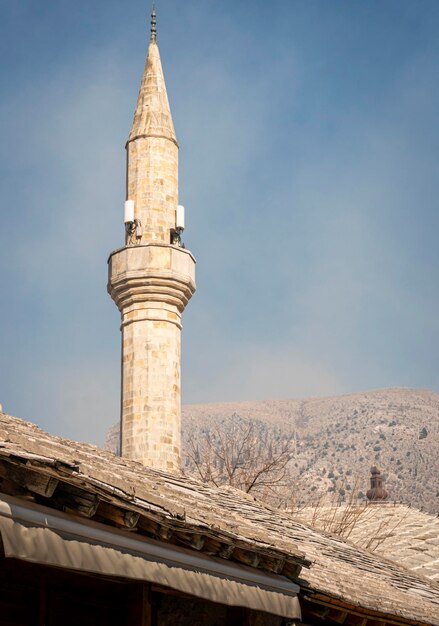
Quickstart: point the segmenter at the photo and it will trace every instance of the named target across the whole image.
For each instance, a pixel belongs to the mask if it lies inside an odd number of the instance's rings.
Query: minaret
[[[180,236],[184,226],[183,207],[178,207],[178,146],[171,115],[156,37],[156,14],[153,6],[151,21],[151,38],[131,130],[126,146],[127,154],[127,183],[125,209],[125,246],[110,254],[108,291],[121,312],[122,352],[121,415],[121,454],[151,467],[172,471],[180,471],[181,413],[180,368],[181,314],[195,290],[195,261],[191,253],[182,246]]]
[[[383,479],[380,470],[375,466],[371,467],[370,488],[367,492],[366,495],[369,501],[374,503],[379,502],[386,501],[388,494],[383,485]]]

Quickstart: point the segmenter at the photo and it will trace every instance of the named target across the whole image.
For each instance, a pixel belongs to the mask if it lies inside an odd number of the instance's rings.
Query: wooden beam
[[[303,616],[309,616],[324,620],[328,615],[331,610],[327,607],[322,605],[313,605],[307,602],[301,602]]]
[[[367,626],[368,621],[367,617],[356,615],[355,615],[351,613],[350,612],[345,621],[345,625],[348,626]]]
[[[41,579],[39,586],[39,609],[38,622],[38,626],[46,626],[47,620],[47,583],[45,579]]]
[[[60,481],[57,491],[51,501],[55,507],[66,512],[90,518],[94,516],[97,510],[99,503],[99,499],[97,495],[93,494],[69,484]]]
[[[127,622],[131,626],[152,626],[151,590],[149,585],[143,584],[132,586],[129,593],[130,597],[128,605],[129,615]]]
[[[358,617],[366,621],[367,626],[388,626],[392,625],[397,626],[402,626],[402,624],[412,624],[417,626],[421,626],[420,622],[402,618],[396,620],[394,616],[388,616],[371,609],[363,609],[359,606],[350,604],[344,601],[329,597],[319,593],[307,593],[304,590],[302,598],[303,605],[308,611],[311,606],[314,610],[317,606],[327,607],[329,609],[334,609],[345,611],[349,614],[349,620]]]
[[[172,539],[173,535],[173,531],[169,527],[162,525],[160,525],[158,535],[161,540],[165,541],[169,541]]]
[[[197,533],[183,533],[176,530],[175,535],[176,539],[181,543],[190,547],[197,550],[201,550],[205,543],[206,538],[202,535]]]
[[[222,545],[217,553],[217,556],[224,559],[230,559],[232,556],[236,546],[232,543],[228,544],[222,544]]]
[[[29,469],[25,466],[16,465],[11,463],[5,463],[0,465],[0,476],[6,480],[14,483],[20,487],[36,494],[49,498],[52,496],[58,484],[58,479],[34,471]]]
[[[344,624],[344,626],[368,626],[368,618],[352,614],[349,611],[340,609],[340,610],[317,604],[313,605],[306,601],[302,603],[302,613],[305,618],[318,618],[316,619],[339,624]]]
[[[48,477],[43,475],[32,472],[33,473],[26,473],[25,480],[25,487],[30,491],[39,495],[49,498],[53,495],[56,489],[59,482],[56,478],[52,477]]]
[[[261,559],[260,567],[265,570],[277,574],[281,573],[284,567],[286,562],[285,558],[277,558],[273,557],[263,556]]]
[[[258,567],[260,560],[260,556],[255,552],[250,551],[239,548],[235,548],[233,555],[233,559],[252,567]]]
[[[1,480],[1,487],[0,491],[6,495],[14,496],[27,499],[27,500],[34,501],[36,496],[23,487],[14,482],[5,478]]]
[[[327,619],[331,621],[335,622],[338,624],[343,624],[348,616],[348,612],[344,610],[340,610],[333,608],[331,608],[327,616]]]
[[[119,508],[107,502],[101,500],[98,505],[95,516],[106,521],[110,521],[120,527],[130,530],[134,530],[137,526],[139,520],[140,514],[136,512]]]
[[[294,580],[297,580],[300,574],[302,567],[300,564],[287,560],[284,565],[280,573],[281,573],[287,577]]]
[[[142,516],[139,518],[138,525],[139,529],[152,536],[153,537],[159,537],[159,531],[160,525],[155,521],[151,520],[146,517]]]
[[[203,547],[203,553],[210,555],[215,555],[219,556],[223,558],[229,558],[223,555],[221,552],[223,548],[228,548],[230,544],[225,544],[220,541],[209,536],[206,539],[205,543]]]
[[[164,541],[169,541],[173,534],[173,530],[167,526],[161,524],[146,517],[142,515],[138,521],[138,528],[149,535],[154,538],[160,539]]]

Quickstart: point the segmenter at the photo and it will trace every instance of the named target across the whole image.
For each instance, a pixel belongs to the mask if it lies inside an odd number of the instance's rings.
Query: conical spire
[[[151,19],[151,37],[145,66],[132,126],[128,142],[138,137],[160,137],[169,139],[176,143],[176,137],[168,100],[159,51],[156,39],[156,14],[154,4]]]

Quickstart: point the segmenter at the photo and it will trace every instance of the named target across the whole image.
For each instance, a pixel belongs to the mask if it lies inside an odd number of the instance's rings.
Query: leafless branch
[[[217,486],[227,484],[277,504],[284,502],[291,498],[294,483],[290,469],[290,462],[293,457],[295,446],[294,433],[287,435],[279,429],[267,429],[264,424],[235,415],[230,422],[220,427],[214,426],[188,438],[187,454],[191,471],[203,481]]]

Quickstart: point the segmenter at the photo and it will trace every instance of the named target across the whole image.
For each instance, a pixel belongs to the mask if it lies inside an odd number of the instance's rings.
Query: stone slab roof
[[[424,576],[439,583],[439,517],[399,503],[386,502],[374,504],[349,505],[308,507],[299,511],[295,516],[303,521],[323,530],[342,530],[342,535],[358,546],[393,560],[411,571]]]
[[[98,519],[117,520],[114,512],[119,510],[121,521],[136,518],[137,532],[191,547],[222,558],[227,558],[287,575],[301,586],[304,601],[334,605],[381,622],[439,625],[439,586],[424,578],[379,555],[368,552],[338,537],[327,534],[292,518],[288,513],[273,509],[234,489],[209,487],[189,477],[172,475],[148,468],[92,446],[49,435],[31,423],[0,413],[0,490],[6,493],[12,483],[21,485],[23,489],[37,494],[39,502]],[[114,508],[109,516],[108,507]],[[41,477],[48,479],[40,484]]]

